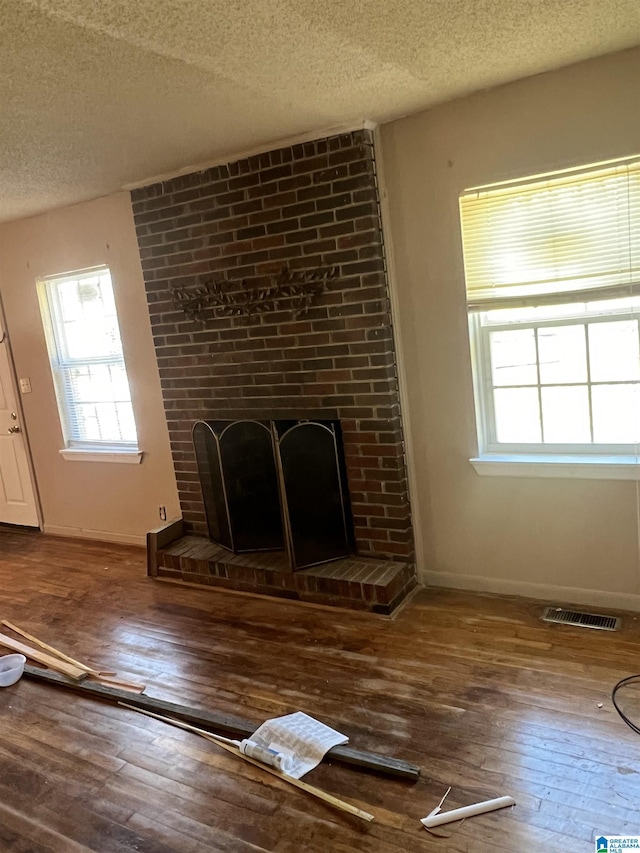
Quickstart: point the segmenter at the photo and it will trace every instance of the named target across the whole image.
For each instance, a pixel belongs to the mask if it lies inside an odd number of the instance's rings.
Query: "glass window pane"
[[[111,403],[97,403],[95,406],[99,422],[101,435],[103,440],[117,441],[121,440],[121,433],[116,406]]]
[[[68,377],[69,392],[77,402],[130,401],[130,393],[125,369],[123,364],[99,364],[91,363],[85,366],[69,368],[66,372]]]
[[[638,336],[638,325],[635,319],[611,322],[593,323],[588,325],[591,378],[593,382],[605,382],[619,380],[635,380],[640,379],[640,356]]]
[[[544,441],[548,443],[591,443],[591,437],[588,391],[586,386],[545,387],[541,389],[544,435]]]
[[[557,327],[538,328],[538,343],[540,366],[540,378],[542,384],[571,383],[585,382],[587,378],[586,344],[583,324]]]
[[[71,279],[50,283],[57,293],[58,319],[58,332],[65,359],[88,359],[116,355],[121,352],[121,344],[110,276],[106,272],[100,275],[88,277],[77,280]]]
[[[531,328],[519,330],[492,332],[490,336],[492,374],[494,386],[517,385],[529,385],[537,383],[536,353],[534,332]]]
[[[536,443],[541,442],[541,431],[538,393],[536,388],[499,388],[494,391],[495,416],[497,441],[511,443],[517,442],[528,443]]]
[[[136,442],[136,433],[131,405],[122,403],[118,404],[108,403],[84,404],[77,405],[77,434],[72,437],[80,441],[128,442]]]
[[[99,421],[95,407],[91,404],[81,405],[76,407],[77,422],[72,434],[71,438],[82,441],[100,441],[102,438]]]
[[[640,390],[638,385],[631,384],[593,386],[592,391],[592,400],[594,435],[594,442],[599,443],[634,443],[640,441]]]
[[[134,443],[137,441],[137,435],[132,406],[130,403],[117,403],[116,407],[121,439],[123,441]]]

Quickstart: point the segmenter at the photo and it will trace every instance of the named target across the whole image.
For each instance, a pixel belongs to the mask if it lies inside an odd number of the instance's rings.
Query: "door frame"
[[[19,386],[9,331],[3,304],[2,295],[0,290],[0,342],[0,346],[6,346],[10,377],[16,403],[16,407],[20,420],[32,490],[34,497],[38,525],[37,530],[44,531],[44,521],[38,485],[28,433],[27,423],[22,402],[22,396]]]

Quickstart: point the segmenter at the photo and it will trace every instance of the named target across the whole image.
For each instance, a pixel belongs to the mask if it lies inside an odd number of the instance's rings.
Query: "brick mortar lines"
[[[197,418],[337,417],[342,420],[349,480],[358,510],[358,550],[365,555],[403,561],[414,559],[392,329],[373,149],[370,132],[359,131],[260,155],[134,191],[132,197],[171,442],[186,528],[204,534],[204,516],[190,437],[191,426]],[[174,308],[168,286],[217,278],[256,281],[285,264],[294,271],[336,266],[339,275],[308,313],[297,321],[282,306],[248,326],[231,317],[214,318],[204,329]]]

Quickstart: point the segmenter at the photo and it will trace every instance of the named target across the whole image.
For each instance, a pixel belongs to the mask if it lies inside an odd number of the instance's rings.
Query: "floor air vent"
[[[603,630],[615,631],[620,629],[621,623],[621,619],[617,617],[601,615],[569,610],[557,607],[547,607],[544,612],[542,619],[544,621]]]

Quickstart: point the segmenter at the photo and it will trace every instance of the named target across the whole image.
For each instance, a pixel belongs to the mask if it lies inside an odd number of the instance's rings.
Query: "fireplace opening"
[[[236,553],[286,548],[291,571],[344,557],[353,551],[353,529],[341,435],[340,422],[335,420],[219,421],[197,421],[193,428],[193,439],[210,540]]]

